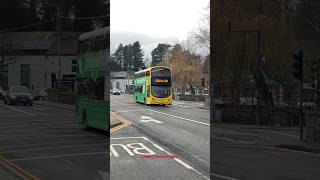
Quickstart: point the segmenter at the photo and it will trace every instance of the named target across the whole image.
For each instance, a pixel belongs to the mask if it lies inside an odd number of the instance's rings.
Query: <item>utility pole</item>
[[[57,24],[56,26],[58,38],[58,86],[60,89],[62,85],[61,82],[62,78],[61,71],[61,30],[62,30],[61,26],[60,15],[61,15],[60,11],[60,7],[59,5],[55,5],[57,6]]]
[[[303,58],[304,54],[303,53],[303,49],[302,49],[297,53],[293,54],[293,60],[294,58],[293,67],[294,69],[293,74],[294,78],[298,79],[300,84],[299,89],[299,100],[300,122],[300,139],[302,142],[303,138],[303,129],[304,123],[303,106]]]
[[[228,32],[239,33],[248,34],[252,33],[257,35],[257,51],[258,49],[257,58],[257,71],[258,81],[262,80],[261,79],[262,74],[261,73],[261,61],[262,57],[261,44],[261,34],[260,30],[250,31],[239,31],[231,30],[231,21],[229,21],[228,24]],[[257,95],[256,100],[257,98],[256,111],[256,124],[258,125],[260,124],[260,120],[261,102],[261,92],[259,88],[259,82],[256,82]]]

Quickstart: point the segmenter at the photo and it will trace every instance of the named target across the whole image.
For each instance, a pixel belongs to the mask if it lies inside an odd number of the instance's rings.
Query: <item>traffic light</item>
[[[312,88],[316,88],[316,77],[314,76],[312,76],[312,85],[311,83]]]
[[[293,74],[294,78],[298,79],[298,80],[302,81],[303,77],[303,51],[301,50],[300,49],[299,53],[294,53],[293,56],[294,61],[293,63],[293,67],[294,69]]]
[[[132,81],[133,87],[135,84],[134,80],[133,79]]]
[[[202,87],[205,87],[205,79],[203,78],[202,77],[201,82]]]

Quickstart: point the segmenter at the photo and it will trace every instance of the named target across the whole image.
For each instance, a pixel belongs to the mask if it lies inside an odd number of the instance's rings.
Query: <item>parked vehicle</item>
[[[6,93],[4,89],[0,86],[0,99],[3,99]]]
[[[48,95],[47,90],[47,88],[42,89],[39,93],[38,96],[40,100],[46,100]]]
[[[112,91],[112,95],[121,95],[121,91],[117,89],[113,89]]]
[[[31,92],[29,91],[27,87],[23,86],[11,86],[5,96],[4,99],[5,104],[10,104],[8,105],[17,104],[22,104],[32,106],[33,102],[33,96]]]

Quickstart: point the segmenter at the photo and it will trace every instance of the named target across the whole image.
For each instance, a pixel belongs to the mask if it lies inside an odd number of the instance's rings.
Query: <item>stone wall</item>
[[[57,89],[49,89],[47,90],[48,94],[48,101],[63,103],[68,104],[75,104],[75,94],[72,92],[66,91],[62,89],[61,90]]]
[[[267,107],[261,106],[260,119],[260,125],[279,126],[297,126],[299,123],[299,110],[295,107],[287,106],[271,107]],[[251,105],[240,105],[220,104],[216,104],[216,108],[221,114],[221,122],[231,123],[248,124],[256,124],[256,107]]]
[[[320,142],[320,109],[316,107],[305,107],[304,109],[306,130],[305,134],[308,141],[316,142]]]

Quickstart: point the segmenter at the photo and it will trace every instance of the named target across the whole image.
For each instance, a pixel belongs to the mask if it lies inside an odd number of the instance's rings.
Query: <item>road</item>
[[[74,120],[74,112],[70,111],[35,105],[31,107],[29,106],[20,106],[16,105],[12,106],[4,105],[0,100],[0,155],[9,161],[22,168],[33,175],[41,179],[58,180],[69,179],[85,180],[92,179],[96,180],[105,179],[109,179],[109,173],[107,172],[109,168],[108,141],[109,138],[106,132],[94,131],[86,131]]]
[[[171,106],[146,106],[142,104],[134,103],[132,95],[122,95],[118,96],[114,95],[111,98],[111,111],[123,118],[131,123],[130,125],[121,129],[111,133],[110,146],[110,163],[111,179],[116,180],[121,180],[130,179],[134,180],[147,179],[160,180],[164,179],[168,180],[173,179],[186,179],[194,180],[209,179],[210,173],[210,136],[209,111],[195,107],[191,104],[181,103],[175,103]]]
[[[299,143],[299,132],[298,128],[271,128],[246,125],[224,124],[214,124],[214,128],[211,132],[211,143],[212,147],[211,151],[212,159],[212,173],[215,173],[227,175],[226,179],[238,179],[253,180],[257,179],[262,180],[317,180],[320,176],[319,166],[320,162],[320,154],[316,154],[305,152],[276,148],[276,145]]]

